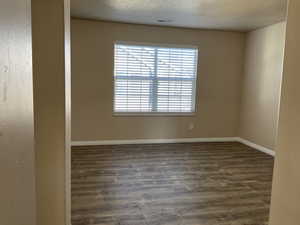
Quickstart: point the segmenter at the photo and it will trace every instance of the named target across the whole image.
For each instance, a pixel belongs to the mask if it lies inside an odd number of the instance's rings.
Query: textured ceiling
[[[73,17],[130,23],[145,24],[194,28],[220,29],[225,30],[234,30],[247,31],[285,20],[287,4],[287,0],[71,0],[71,13]],[[164,24],[157,21],[159,20],[165,20]]]

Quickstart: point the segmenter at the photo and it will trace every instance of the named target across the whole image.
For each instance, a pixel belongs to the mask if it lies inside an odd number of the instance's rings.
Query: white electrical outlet
[[[1,82],[0,80],[0,103],[5,103],[7,98],[6,95],[7,97],[7,89],[6,84],[5,82]]]
[[[5,79],[7,75],[7,74],[9,71],[9,67],[6,65],[5,64],[2,68],[0,79],[0,103],[2,103],[6,102],[7,96],[7,90],[6,79]]]
[[[190,123],[188,127],[189,130],[193,130],[195,127],[194,123]]]

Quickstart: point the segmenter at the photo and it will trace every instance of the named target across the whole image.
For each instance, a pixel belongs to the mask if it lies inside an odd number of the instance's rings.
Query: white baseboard
[[[122,140],[112,140],[92,141],[74,141],[72,142],[72,146],[84,146],[103,145],[111,145],[132,144],[151,144],[172,143],[183,143],[204,142],[237,142],[239,138],[235,137],[222,137],[220,138],[192,138],[172,139],[142,139]]]
[[[265,153],[274,157],[275,157],[276,154],[274,150],[270,149],[267,148],[260,145],[254,143],[242,138],[237,138],[237,141],[248,146],[253,148],[257,150]]]
[[[114,145],[133,144],[153,144],[174,143],[183,143],[204,142],[239,142],[255,149],[275,157],[275,152],[272,150],[262,146],[256,144],[242,138],[238,137],[220,137],[218,138],[193,138],[171,139],[143,139],[121,140],[113,140],[91,141],[74,141],[72,142],[72,146],[87,146],[108,145]]]

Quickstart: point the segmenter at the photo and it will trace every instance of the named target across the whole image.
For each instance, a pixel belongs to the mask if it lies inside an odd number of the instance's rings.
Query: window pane
[[[159,112],[191,112],[193,107],[193,81],[158,81],[158,85],[157,110]]]
[[[116,79],[115,84],[115,111],[118,112],[151,112],[152,105],[150,101],[150,99],[151,85],[152,81],[146,80],[132,80],[120,79]]]
[[[115,109],[114,107],[115,112],[152,112],[152,103],[150,103],[152,82],[149,78],[154,75],[155,57],[155,49],[153,48],[138,46],[116,45],[115,48],[115,103],[114,101]]]
[[[155,60],[155,48],[145,47],[120,45],[116,45],[115,50],[115,76],[139,76],[148,77],[152,74],[154,74]]]
[[[196,74],[195,73],[196,53],[196,49],[182,49],[158,48],[157,51],[158,63],[158,67],[157,76],[160,77],[164,77],[185,78],[195,78]]]

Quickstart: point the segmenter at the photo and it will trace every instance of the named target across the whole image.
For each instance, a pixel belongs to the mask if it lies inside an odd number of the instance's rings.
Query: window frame
[[[191,116],[195,116],[197,112],[198,107],[197,106],[198,100],[197,102],[197,97],[198,89],[197,91],[198,79],[199,56],[199,50],[198,46],[192,45],[183,45],[171,44],[153,43],[141,42],[121,41],[115,41],[113,44],[113,98],[112,111],[113,116],[118,116],[116,117],[123,116],[133,117],[156,116],[160,117],[169,116],[174,117]],[[160,48],[176,48],[181,49],[179,48],[188,49],[195,49],[196,51],[196,58],[195,60],[196,62],[194,70],[195,70],[195,82],[194,80],[193,85],[192,92],[193,90],[192,107],[193,111],[191,112],[159,112],[155,111],[149,112],[116,112],[115,109],[115,84],[116,80],[115,73],[116,75],[115,58],[115,53],[116,45],[128,45],[140,47],[140,46]]]

